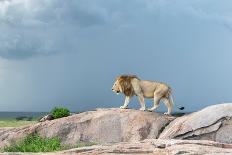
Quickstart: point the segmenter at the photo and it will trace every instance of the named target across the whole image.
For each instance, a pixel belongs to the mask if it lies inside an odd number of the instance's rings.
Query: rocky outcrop
[[[158,138],[160,133],[166,125],[170,123],[174,118],[162,114],[150,112],[146,112],[137,110],[129,109],[98,109],[95,111],[89,111],[63,118],[49,121],[41,122],[27,127],[19,128],[14,128],[0,131],[0,147],[5,145],[12,141],[20,139],[28,134],[34,133],[38,133],[42,136],[51,137],[57,136],[61,139],[63,143],[68,144],[75,144],[79,141],[102,143],[138,141],[150,138]]]
[[[62,154],[76,153],[85,154],[106,154],[110,153],[115,154],[119,153],[132,154],[161,154],[192,154],[196,153],[200,154],[206,153],[211,154],[215,153],[230,154],[232,150],[231,146],[232,140],[232,104],[228,103],[229,104],[221,104],[210,106],[197,112],[196,112],[176,118],[153,112],[148,112],[130,109],[118,109],[114,108],[110,109],[98,109],[95,111],[89,111],[59,119],[42,122],[29,126],[18,128],[0,128],[0,148],[8,144],[12,141],[18,140],[31,133],[37,133],[43,136],[50,137],[59,136],[63,144],[74,144],[79,141],[90,142],[94,142],[101,145],[60,152]]]
[[[57,152],[49,153],[35,153],[35,155],[45,155],[43,154],[52,155],[64,155],[68,154],[89,155],[116,155],[120,154],[133,155],[139,155],[143,154],[150,155],[191,155],[195,154],[199,155],[203,154],[214,155],[219,154],[224,155],[226,154],[231,155],[232,153],[232,144],[224,144],[211,141],[201,140],[170,140],[152,139],[148,139],[143,141],[137,142],[123,142],[115,144],[111,144],[99,145],[89,147],[77,148],[74,149]],[[17,155],[20,153],[6,153],[2,153],[2,155],[8,155],[8,154],[12,155],[17,154]],[[22,153],[19,154],[25,155],[30,155],[33,153]]]
[[[228,143],[232,143],[232,133],[231,135],[232,127],[232,103],[227,103],[229,104],[221,104],[210,106],[199,111],[194,113],[177,118],[168,125],[160,135],[159,138],[162,139],[188,139],[207,140],[211,140],[219,142]]]

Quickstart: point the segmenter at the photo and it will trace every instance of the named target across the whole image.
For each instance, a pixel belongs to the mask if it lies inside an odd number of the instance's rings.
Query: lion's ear
[[[119,81],[121,77],[122,76],[117,76],[116,79],[116,81]]]

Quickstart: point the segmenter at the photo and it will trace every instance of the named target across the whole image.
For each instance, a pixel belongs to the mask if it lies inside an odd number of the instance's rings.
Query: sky
[[[232,89],[231,85],[232,75],[232,0],[226,0],[117,0],[0,0],[0,111],[50,111],[54,106],[66,107],[73,111],[82,111],[100,108],[120,107],[124,101],[124,95],[115,95],[111,90],[115,77],[122,74],[135,74],[141,79],[162,81],[169,84],[173,90],[175,106],[181,105],[186,107],[186,111],[195,111],[210,105],[228,102],[232,102]],[[139,109],[138,101],[135,96],[129,107]],[[146,100],[147,107],[152,107],[152,100]],[[166,111],[162,103],[159,111]]]

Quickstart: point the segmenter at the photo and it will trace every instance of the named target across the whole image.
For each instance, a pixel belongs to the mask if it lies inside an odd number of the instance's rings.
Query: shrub
[[[69,116],[70,115],[70,111],[66,108],[61,108],[55,107],[52,111],[51,113],[53,118],[55,119]]]
[[[17,121],[23,120],[27,118],[26,116],[19,116],[15,118]]]
[[[28,116],[27,121],[32,121],[33,117],[29,117]]]
[[[46,152],[57,151],[62,149],[61,147],[61,143],[59,139],[57,138],[43,138],[36,134],[32,135],[29,135],[21,141],[15,143],[9,146],[4,147],[4,151],[7,152]]]

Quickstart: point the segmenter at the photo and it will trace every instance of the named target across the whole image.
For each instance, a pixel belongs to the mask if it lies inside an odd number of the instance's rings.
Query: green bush
[[[28,117],[24,116],[19,116],[15,118],[17,121],[26,119]]]
[[[41,137],[37,134],[33,134],[35,135],[29,135],[22,140],[11,144],[11,145],[4,147],[3,150],[5,152],[48,152],[64,150],[73,148],[77,148],[82,147],[95,145],[95,143],[89,142],[78,142],[77,144],[71,145],[61,145],[61,142],[59,138],[45,138]]]
[[[4,151],[7,152],[45,152],[58,151],[62,149],[61,143],[59,139],[60,138],[43,138],[36,134],[34,135],[29,135],[21,141],[12,144],[12,145],[4,147]]]
[[[69,116],[70,115],[70,111],[66,108],[61,108],[55,107],[52,111],[51,113],[53,118],[55,119]]]

